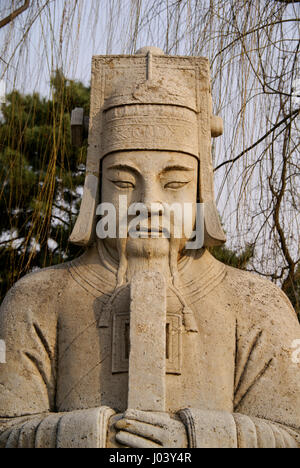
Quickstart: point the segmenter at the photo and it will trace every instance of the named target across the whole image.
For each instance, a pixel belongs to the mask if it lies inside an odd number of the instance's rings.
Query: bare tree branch
[[[240,153],[239,155],[232,159],[223,162],[214,169],[214,171],[216,171],[225,165],[229,164],[230,163],[234,163],[238,160],[248,152],[254,148],[259,144],[278,128],[280,126],[284,123],[289,120],[289,119],[294,120],[299,113],[299,109],[297,109],[294,111],[279,122],[275,125],[265,134],[259,139],[255,141],[255,143]]]
[[[14,11],[9,15],[7,17],[0,21],[0,29],[2,28],[11,22],[18,16],[28,9],[30,4],[30,0],[24,0],[24,4],[21,7]]]

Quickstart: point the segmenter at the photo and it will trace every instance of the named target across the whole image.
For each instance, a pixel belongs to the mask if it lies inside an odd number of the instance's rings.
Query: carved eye
[[[165,184],[164,188],[171,189],[178,189],[183,187],[189,182],[182,182],[175,181],[171,182],[170,182],[166,184]]]
[[[124,189],[128,189],[133,188],[135,187],[133,183],[128,181],[111,181],[118,187]]]

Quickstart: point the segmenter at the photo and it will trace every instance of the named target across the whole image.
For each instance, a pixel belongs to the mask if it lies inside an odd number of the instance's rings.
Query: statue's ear
[[[69,240],[74,244],[82,246],[87,246],[93,243],[95,239],[96,223],[96,212],[99,196],[99,178],[94,174],[88,174],[86,175],[84,187],[83,196],[78,217],[70,237]]]
[[[81,246],[89,246],[95,241],[96,233],[96,211],[99,200],[100,154],[101,143],[100,138],[101,121],[102,115],[100,110],[91,118],[90,127],[80,131],[88,133],[89,143],[87,154],[86,170],[86,174],[82,199],[79,214],[72,232],[69,239],[71,243]],[[73,115],[73,124],[76,134],[76,125],[84,125],[83,113],[78,110]],[[92,85],[91,102],[95,101],[95,91]]]
[[[219,216],[215,202],[212,200],[205,202],[204,208],[204,230],[205,228],[204,237],[204,246],[207,247],[222,245],[226,242],[226,237],[222,228]]]

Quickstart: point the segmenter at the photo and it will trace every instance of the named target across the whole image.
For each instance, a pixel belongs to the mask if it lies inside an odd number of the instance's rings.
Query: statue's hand
[[[184,425],[179,419],[175,419],[166,413],[145,412],[134,410],[127,410],[124,415],[115,425],[117,431],[116,438],[117,442],[125,446],[132,448],[188,448],[188,442],[186,430]]]
[[[116,429],[116,423],[124,418],[124,413],[119,413],[121,414],[116,414],[110,418],[108,429],[107,437],[106,448],[124,448],[124,446],[118,443],[116,439],[117,430]]]

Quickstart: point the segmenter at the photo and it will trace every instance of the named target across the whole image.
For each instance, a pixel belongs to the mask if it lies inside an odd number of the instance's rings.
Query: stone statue
[[[19,281],[7,295],[1,307],[0,320],[0,339],[6,348],[6,362],[0,365],[0,447],[70,448],[143,447],[220,447],[225,448],[300,447],[300,365],[293,357],[293,343],[300,338],[300,327],[294,310],[284,293],[270,282],[248,273],[224,265],[212,257],[207,248],[226,242],[214,201],[211,138],[222,134],[222,121],[212,115],[209,66],[205,58],[166,56],[157,48],[144,48],[133,56],[97,56],[93,58],[91,107],[86,181],[80,213],[71,238],[72,242],[87,247],[83,256],[69,263],[32,273]],[[154,238],[147,236],[148,229],[140,229],[141,236],[120,235],[100,239],[96,234],[100,214],[98,210],[99,203],[111,203],[120,213],[120,200],[127,200],[126,209],[133,203],[192,206],[191,219],[196,222],[198,202],[204,206],[204,245],[194,249],[185,248],[193,233],[184,231],[180,238],[171,233],[165,237],[159,224]],[[155,215],[161,220],[165,213],[159,209]]]

